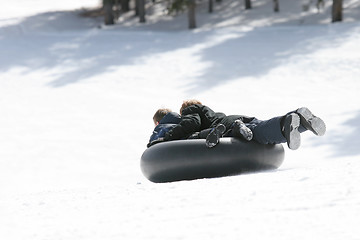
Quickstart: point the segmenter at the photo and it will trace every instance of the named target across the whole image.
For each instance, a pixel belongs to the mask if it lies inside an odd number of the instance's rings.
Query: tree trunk
[[[342,21],[342,0],[333,0],[332,13],[332,22]]]
[[[135,0],[135,16],[139,16],[139,0]]]
[[[245,9],[251,9],[252,8],[251,5],[251,0],[245,0]]]
[[[114,19],[113,6],[113,2],[110,0],[104,0],[103,3],[104,15],[105,21],[105,25],[110,25],[114,24]]]
[[[120,0],[121,2],[121,8],[122,12],[128,12],[130,9],[129,4],[129,0]]]
[[[138,0],[139,5],[139,9],[138,7],[140,21],[141,23],[145,23],[146,19],[145,21],[145,0]]]
[[[274,0],[274,12],[279,12],[279,1],[278,0]]]
[[[212,13],[213,11],[213,0],[209,0],[209,10],[208,8],[209,13]]]
[[[188,15],[189,29],[193,29],[196,28],[196,24],[195,11],[196,5],[195,0],[189,0],[188,11]]]

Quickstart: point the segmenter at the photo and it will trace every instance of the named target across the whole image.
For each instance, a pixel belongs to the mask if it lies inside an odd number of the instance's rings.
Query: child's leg
[[[278,116],[280,117],[275,117],[271,119],[262,121],[262,120],[255,119],[248,124],[246,125],[252,130],[253,134],[253,139],[258,142],[262,144],[275,144],[288,142],[282,133],[282,125],[281,127],[282,120],[284,116]]]
[[[211,132],[212,128],[207,128],[209,129],[205,129],[199,132],[199,139],[206,139],[209,133]]]
[[[258,142],[262,144],[269,144],[288,143],[289,146],[292,150],[298,148],[299,143],[300,145],[300,134],[298,137],[297,135],[307,130],[306,128],[299,124],[300,119],[290,118],[285,121],[286,117],[292,115],[296,115],[292,117],[300,118],[295,114],[290,113],[283,116],[275,117],[268,120],[261,120],[255,119],[246,125],[253,131],[254,136],[253,139]],[[296,138],[292,138],[295,136],[291,131],[299,132],[296,136]],[[291,148],[290,146],[295,144],[297,147]],[[287,131],[288,134],[283,134]],[[287,135],[287,138],[284,136]],[[299,141],[298,143],[295,142]]]

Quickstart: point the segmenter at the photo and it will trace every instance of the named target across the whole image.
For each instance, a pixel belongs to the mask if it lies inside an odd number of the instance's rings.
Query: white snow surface
[[[80,18],[81,7],[94,8],[100,3],[96,0],[69,1],[22,0],[12,1],[1,0],[0,23],[0,239],[8,240],[105,239],[113,240],[124,239],[316,239],[360,239],[360,231],[357,227],[360,221],[360,140],[360,23],[360,1],[344,0],[344,23],[330,24],[331,1],[325,1],[325,7],[319,14],[313,4],[309,12],[302,12],[301,5],[307,1],[289,0],[280,2],[280,13],[276,14],[271,11],[271,1],[259,0],[253,2],[254,9],[245,12],[242,1],[225,0],[216,6],[213,14],[206,13],[206,1],[198,9],[198,29],[187,30],[186,13],[173,17],[162,15],[164,5],[148,3],[147,23],[142,25],[130,13],[122,15],[114,27],[102,26],[103,18]],[[302,134],[302,147],[294,152],[285,147],[285,161],[278,170],[228,177],[159,184],[152,183],[143,176],[140,169],[140,158],[153,129],[152,116],[158,107],[169,107],[178,112],[183,99],[196,98],[215,110],[231,114],[244,114],[264,119],[283,114],[305,105],[328,123],[326,136],[318,137],[309,132]]]

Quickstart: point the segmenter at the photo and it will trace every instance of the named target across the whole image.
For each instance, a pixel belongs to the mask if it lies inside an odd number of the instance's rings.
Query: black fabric
[[[248,123],[254,120],[255,119],[254,117],[250,117],[243,115],[229,115],[222,119],[220,123],[225,125],[227,130],[232,128],[235,121],[236,120],[240,120],[245,123]]]
[[[282,121],[286,115],[276,117],[266,120],[260,120],[254,117],[250,117],[243,115],[231,115],[227,116],[223,113],[215,112],[207,106],[201,105],[193,105],[184,109],[181,118],[181,122],[168,132],[165,135],[165,140],[172,140],[183,139],[195,132],[200,132],[197,138],[206,138],[205,135],[207,135],[211,129],[220,123],[226,125],[226,131],[224,135],[229,137],[237,135],[232,132],[234,121],[238,119],[244,122],[248,128],[252,129],[253,135],[253,140],[262,144],[272,144],[285,143],[286,139],[282,133],[283,123]],[[301,133],[308,130],[301,125],[299,128],[299,132]],[[294,111],[288,113],[293,113]]]
[[[231,115],[227,116],[223,113],[219,112],[215,112],[207,106],[198,104],[194,104],[182,110],[181,122],[168,132],[166,133],[165,138],[167,140],[176,140],[185,138],[195,132],[198,132],[206,129],[215,127],[217,124],[221,123],[225,125],[227,130],[231,128],[233,123],[236,119],[240,119],[244,122],[251,122],[254,118],[249,117],[242,115]]]

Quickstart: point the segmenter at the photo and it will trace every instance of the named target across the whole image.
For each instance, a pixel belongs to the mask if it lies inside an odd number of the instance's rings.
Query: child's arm
[[[200,114],[195,113],[183,116],[181,122],[175,126],[175,127],[165,134],[165,140],[178,140],[186,137],[195,132],[199,131],[201,127],[201,119],[199,115]]]

